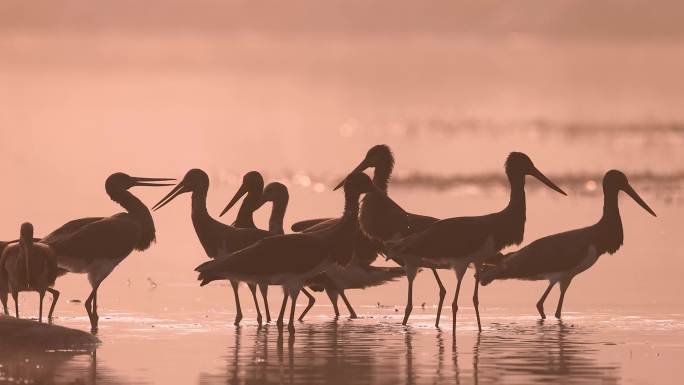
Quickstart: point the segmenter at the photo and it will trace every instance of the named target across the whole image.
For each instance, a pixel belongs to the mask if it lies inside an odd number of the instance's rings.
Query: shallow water
[[[391,308],[361,307],[359,319],[332,318],[330,305],[315,306],[306,321],[296,323],[296,334],[280,333],[275,325],[257,326],[249,310],[240,328],[231,325],[233,314],[225,312],[208,315],[204,312],[166,313],[163,318],[141,313],[110,313],[102,319],[98,336],[103,342],[95,351],[26,352],[22,351],[0,358],[0,381],[22,383],[97,383],[101,384],[168,383],[230,384],[273,383],[303,384],[314,383],[366,384],[507,383],[597,383],[660,384],[677,383],[670,371],[684,358],[684,314],[672,314],[652,316],[644,312],[591,311],[566,313],[562,321],[552,319],[540,322],[537,315],[520,309],[490,308],[483,312],[484,332],[477,333],[472,308],[462,307],[456,333],[452,333],[449,317],[443,317],[441,329],[434,328],[434,309],[415,309],[409,326],[402,327],[400,313]],[[62,325],[87,329],[86,317],[64,315],[56,321]]]

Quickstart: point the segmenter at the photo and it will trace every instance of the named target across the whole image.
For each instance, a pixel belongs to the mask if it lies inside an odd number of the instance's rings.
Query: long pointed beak
[[[151,183],[153,182],[174,181],[177,179],[171,178],[155,178],[137,177],[133,177],[134,186],[172,186],[174,183]]]
[[[623,190],[626,193],[639,204],[642,208],[655,217],[657,217],[656,213],[652,210],[638,194],[632,187],[632,186],[628,184]]]
[[[219,217],[223,216],[225,213],[237,203],[239,199],[247,193],[247,186],[244,184],[242,184],[234,196],[228,204],[223,210],[220,214]]]
[[[549,179],[540,171],[536,168],[534,168],[532,172],[529,173],[550,188],[566,196],[568,195],[554,183]]]
[[[351,171],[348,175],[353,173],[356,172],[362,172],[369,167],[365,158],[358,166]],[[344,184],[347,178],[346,176],[333,190],[334,191],[335,191],[341,188]]]
[[[159,209],[167,204],[171,201],[177,196],[181,194],[190,191],[185,188],[183,181],[179,182],[169,193],[156,204],[152,208],[153,212]]]

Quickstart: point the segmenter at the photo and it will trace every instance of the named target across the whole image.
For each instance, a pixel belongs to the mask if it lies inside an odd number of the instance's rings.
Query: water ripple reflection
[[[287,332],[283,335],[274,327],[236,329],[223,357],[223,368],[214,373],[201,373],[199,383],[204,384],[228,383],[233,384],[309,383],[350,384],[433,384],[451,382],[458,384],[521,383],[561,381],[565,383],[599,382],[608,384],[620,382],[620,368],[618,364],[599,359],[599,342],[591,341],[592,331],[557,322],[509,324],[496,324],[484,333],[465,333],[400,326],[393,322],[369,323],[336,320],[313,324],[303,324],[298,328],[296,337],[291,338]]]

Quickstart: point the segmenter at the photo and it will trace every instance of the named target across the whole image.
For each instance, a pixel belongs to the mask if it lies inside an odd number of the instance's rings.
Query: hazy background
[[[292,192],[286,222],[340,213],[343,198],[329,188],[359,161],[371,144],[391,144],[397,158],[397,175],[389,193],[408,210],[442,217],[493,212],[508,202],[502,166],[508,151],[526,151],[543,171],[572,194],[565,199],[529,182],[527,242],[545,234],[594,223],[601,214],[600,176],[610,167],[624,170],[660,217],[653,219],[625,197],[621,203],[626,242],[617,255],[602,257],[595,267],[575,280],[564,308],[569,311],[590,307],[655,308],[665,312],[681,312],[684,262],[681,245],[684,124],[684,4],[679,1],[432,2],[382,1],[43,1],[33,2],[5,0],[0,5],[0,166],[3,177],[0,230],[2,239],[17,238],[20,221],[32,220],[38,234],[45,234],[70,219],[119,212],[103,191],[105,177],[121,170],[132,175],[181,178],[190,167],[202,167],[212,176],[208,208],[216,216],[231,197],[244,171],[261,170],[269,180],[285,180]],[[155,215],[159,242],[143,255],[133,254],[102,285],[100,306],[152,311],[193,301],[198,308],[233,306],[226,287],[197,288],[192,269],[206,258],[192,229],[188,197],[181,197]],[[545,283],[507,283],[490,286],[481,292],[483,307],[525,305],[531,313]],[[406,283],[402,281],[366,292],[349,293],[356,306],[382,303],[403,307]],[[69,276],[57,283],[66,298],[86,298],[86,277]],[[429,274],[420,274],[416,302],[436,303],[437,290]],[[181,293],[180,301],[158,291],[154,300],[149,297],[147,277],[153,278],[162,289]],[[149,206],[165,195],[167,189],[135,189]],[[454,277],[444,272],[451,298]],[[267,212],[258,214],[258,224],[265,228]],[[470,306],[470,294],[461,296],[462,305]],[[472,290],[470,275],[464,290]]]

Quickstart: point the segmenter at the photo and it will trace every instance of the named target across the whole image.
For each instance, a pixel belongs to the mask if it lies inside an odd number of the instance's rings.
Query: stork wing
[[[424,258],[459,258],[476,251],[486,243],[491,233],[491,216],[480,216],[478,217],[463,217],[444,219],[427,226],[424,230],[409,236],[398,242],[393,243],[392,247],[401,252],[420,256]]]
[[[248,275],[263,276],[275,274],[300,274],[315,268],[329,256],[329,250],[321,240],[305,234],[288,234],[266,238],[246,248],[231,254],[225,255],[201,265],[195,270],[206,276],[220,276],[222,272],[231,272]]]
[[[52,232],[40,240],[42,242],[48,244],[58,242],[68,236],[74,232],[91,223],[104,219],[103,217],[89,217],[73,220],[68,222]]]
[[[312,219],[300,221],[295,223],[291,226],[291,230],[295,232],[302,232],[315,225],[332,220],[337,219],[338,218],[319,218],[315,219]]]
[[[140,225],[127,214],[123,213],[114,216],[91,221],[80,226],[72,225],[72,232],[62,231],[56,237],[48,236],[43,242],[53,247],[57,255],[87,261],[98,258],[117,259],[125,257],[133,250],[137,243],[141,233]]]
[[[583,228],[553,235],[538,239],[516,252],[508,254],[503,261],[503,276],[514,278],[530,278],[546,274],[568,271],[579,266],[586,257],[590,247],[592,246],[590,232]]]
[[[439,221],[439,219],[430,216],[426,216],[417,214],[407,213],[408,226],[409,228],[409,233],[415,233],[423,230],[434,223]]]

